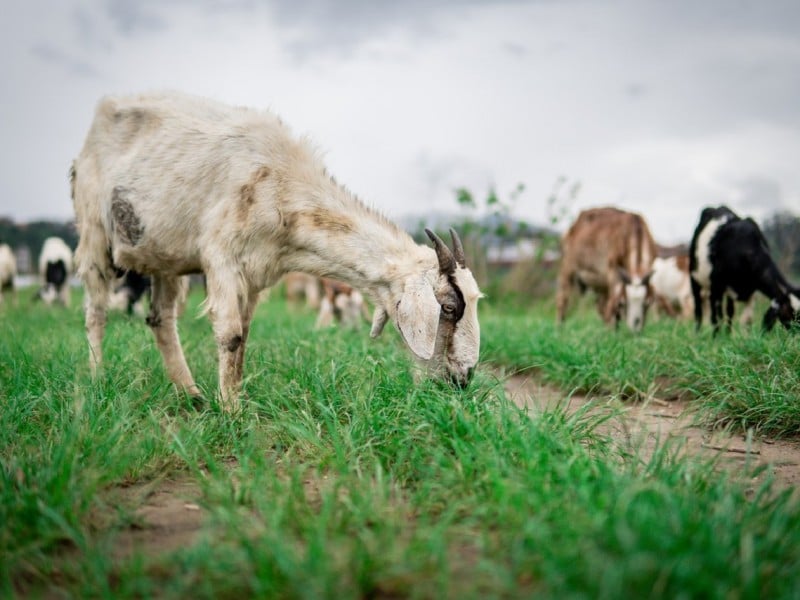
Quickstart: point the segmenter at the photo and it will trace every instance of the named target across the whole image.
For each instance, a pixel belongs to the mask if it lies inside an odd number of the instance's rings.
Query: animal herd
[[[182,350],[176,323],[189,274],[202,273],[207,286],[203,310],[211,319],[217,350],[221,405],[229,411],[238,408],[245,352],[251,321],[260,293],[289,273],[303,273],[324,286],[315,292],[322,308],[316,325],[322,327],[336,320],[357,325],[364,317],[364,293],[374,305],[370,335],[376,337],[391,319],[424,373],[465,388],[478,362],[480,339],[477,302],[483,296],[468,266],[459,235],[451,229],[450,245],[426,229],[431,245],[418,245],[405,231],[369,207],[329,175],[309,141],[293,136],[286,125],[270,112],[232,106],[177,93],[105,98],[99,103],[83,147],[69,171],[79,242],[74,256],[61,240],[49,239],[41,253],[42,301],[69,303],[68,279],[73,261],[85,288],[85,319],[92,373],[100,369],[107,310],[116,307],[132,312],[149,289],[150,301],[146,321],[152,330],[170,380],[193,396],[201,395]],[[798,317],[800,294],[777,269],[757,224],[723,207],[703,209],[687,255],[662,257],[643,216],[610,207],[583,210],[563,237],[556,297],[557,320],[565,321],[573,291],[593,290],[602,320],[617,327],[623,320],[630,331],[641,332],[652,303],[671,315],[693,316],[699,329],[707,305],[715,333],[721,325],[724,304],[728,329],[734,314],[734,301],[749,302],[757,290],[771,300],[762,324],[768,330],[778,321],[788,328]],[[9,247],[0,245],[0,294],[8,291],[16,273]]]
[[[742,219],[726,206],[703,208],[687,254],[664,258],[656,256],[657,246],[643,216],[609,207],[583,210],[562,239],[562,253],[557,292],[557,313],[559,322],[564,320],[571,291],[591,289],[596,293],[599,313],[605,321],[617,325],[623,319],[632,331],[639,332],[643,328],[649,307],[655,303],[670,315],[694,316],[697,329],[702,326],[706,306],[714,333],[721,327],[724,303],[726,329],[731,330],[736,300],[746,304],[745,314],[751,315],[755,291],[760,292],[771,301],[762,321],[764,329],[769,330],[778,322],[788,329],[800,319],[800,289],[790,284],[774,263],[766,239],[756,223],[750,218]]]

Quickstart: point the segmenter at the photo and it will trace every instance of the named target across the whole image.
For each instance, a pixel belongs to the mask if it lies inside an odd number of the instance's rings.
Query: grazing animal
[[[292,303],[298,303],[301,298],[305,298],[306,305],[314,309],[319,309],[321,300],[320,285],[320,278],[306,273],[296,272],[286,273],[283,279],[285,286],[287,300]]]
[[[39,258],[39,272],[44,284],[37,297],[49,305],[56,301],[65,306],[70,306],[70,291],[69,278],[72,271],[73,252],[61,238],[55,237],[49,237],[44,242]]]
[[[565,317],[571,290],[577,286],[581,292],[591,288],[597,295],[597,307],[600,314],[607,323],[614,322],[616,327],[623,318],[631,331],[640,332],[644,325],[648,308],[654,297],[649,282],[652,272],[652,265],[657,248],[646,222],[640,215],[609,207],[583,210],[561,240],[562,256],[559,273],[556,303],[558,321],[562,323]]]
[[[726,325],[730,331],[735,310],[734,301],[751,302],[754,291],[760,291],[771,301],[762,321],[763,329],[770,330],[778,320],[787,328],[797,321],[800,308],[800,291],[789,283],[780,272],[772,259],[767,242],[757,224],[750,218],[742,219],[726,206],[704,208],[690,244],[690,268],[692,291],[695,304],[695,318],[697,330],[701,327],[703,316],[703,300],[707,297],[710,308],[710,318],[714,333],[718,332],[722,315],[723,300],[725,301]]]
[[[654,258],[652,267],[653,273],[650,280],[657,304],[665,313],[672,317],[679,316],[688,319],[693,315],[693,299],[689,271],[689,258],[687,254],[682,254],[665,258],[659,257]]]
[[[4,243],[0,245],[0,303],[3,299],[5,293],[15,293],[15,279],[17,276],[17,266],[15,256],[9,245]]]
[[[144,311],[143,304],[146,296],[149,296],[151,286],[150,277],[132,270],[123,271],[117,270],[116,274],[118,278],[117,282],[109,299],[109,308],[121,310],[130,315],[135,313],[144,316]]]
[[[73,201],[80,238],[76,257],[87,294],[86,325],[93,371],[100,365],[109,285],[116,267],[148,273],[152,281],[152,299],[148,319],[171,380],[194,396],[200,394],[186,362],[176,328],[176,302],[181,274],[203,272],[207,279],[207,297],[203,305],[211,320],[218,352],[220,390],[223,408],[234,409],[238,406],[245,345],[259,291],[277,282],[286,272],[297,271],[339,279],[368,294],[376,306],[371,334],[375,337],[392,318],[406,344],[426,371],[463,387],[470,381],[479,356],[478,285],[465,263],[461,241],[451,229],[452,251],[435,233],[427,232],[436,249],[416,244],[406,232],[365,205],[329,175],[308,140],[295,138],[280,119],[266,111],[230,106],[186,95],[168,93],[103,99],[98,106],[84,145],[71,170]]]
[[[370,319],[366,312],[367,308],[362,294],[351,286],[338,281],[327,278],[322,278],[323,294],[316,324],[316,329],[329,326],[335,322],[345,327],[360,328],[362,318]]]

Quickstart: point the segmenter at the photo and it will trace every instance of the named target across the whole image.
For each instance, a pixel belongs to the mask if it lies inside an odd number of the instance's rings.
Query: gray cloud
[[[770,214],[785,208],[785,203],[780,183],[773,179],[761,176],[752,176],[741,181],[735,186],[740,196],[738,204],[745,211],[751,212],[754,211],[760,214]]]
[[[92,78],[99,77],[100,73],[88,62],[71,55],[54,46],[44,43],[33,45],[30,51],[33,56],[43,61],[54,64],[61,67],[69,73],[83,77]]]

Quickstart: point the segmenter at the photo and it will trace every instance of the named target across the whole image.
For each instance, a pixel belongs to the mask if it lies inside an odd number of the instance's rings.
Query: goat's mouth
[[[459,372],[456,373],[452,372],[449,373],[449,379],[451,384],[456,387],[462,390],[466,389],[469,385],[473,377],[474,373],[474,368],[471,367],[467,369],[465,373]]]

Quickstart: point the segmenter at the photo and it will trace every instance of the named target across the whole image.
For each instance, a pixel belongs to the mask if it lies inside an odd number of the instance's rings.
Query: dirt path
[[[748,441],[742,434],[731,434],[726,431],[712,431],[694,424],[690,403],[679,400],[666,401],[655,399],[642,403],[616,403],[614,407],[622,413],[606,423],[603,431],[625,448],[638,453],[646,461],[652,454],[658,440],[674,438],[683,443],[683,453],[708,457],[720,455],[722,467],[740,471],[745,464],[766,466],[768,472],[774,474],[776,485],[780,488],[800,488],[800,441],[773,440],[762,438]],[[561,403],[566,403],[568,412],[573,413],[590,401],[584,396],[574,396],[568,399],[565,394],[539,384],[529,377],[518,375],[510,378],[506,384],[506,391],[518,406],[535,411],[552,409]]]

